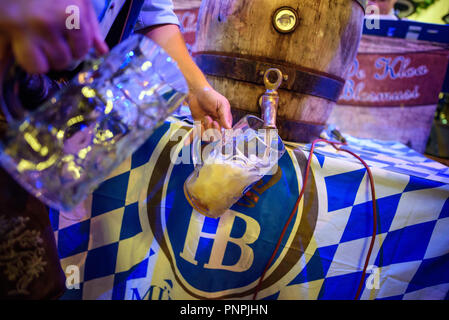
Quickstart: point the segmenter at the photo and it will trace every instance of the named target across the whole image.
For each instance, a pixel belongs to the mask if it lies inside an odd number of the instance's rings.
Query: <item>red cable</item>
[[[252,299],[255,300],[260,289],[260,286],[268,269],[275,257],[278,251],[286,231],[290,223],[297,211],[300,203],[304,194],[309,174],[315,146],[319,142],[325,142],[333,146],[338,151],[346,152],[352,155],[360,161],[365,167],[368,173],[371,188],[373,209],[373,232],[371,242],[365,262],[361,280],[354,300],[358,299],[363,286],[364,279],[366,275],[366,272],[373,248],[377,231],[376,229],[377,221],[377,214],[375,190],[373,175],[369,167],[364,160],[350,150],[338,148],[337,145],[342,145],[345,143],[333,142],[323,139],[316,139],[312,144],[308,160],[301,190],[297,200],[293,209],[282,231],[273,253],[264,269],[257,285]]]
[[[366,272],[371,255],[374,245],[376,237],[377,231],[377,211],[375,187],[374,183],[374,179],[371,170],[365,161],[360,157],[351,151],[346,149],[337,148],[336,146],[332,144],[335,149],[346,152],[350,154],[359,160],[365,167],[367,171],[369,178],[372,197],[373,217],[373,231],[369,248],[368,253],[366,258],[360,283],[354,300],[358,300],[361,292],[366,274]]]

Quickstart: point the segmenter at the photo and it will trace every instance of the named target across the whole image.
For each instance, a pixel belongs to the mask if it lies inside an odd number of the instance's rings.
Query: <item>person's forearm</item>
[[[229,129],[232,127],[232,116],[229,101],[223,96],[212,88],[203,74],[191,57],[188,51],[183,37],[177,25],[169,24],[151,27],[141,32],[157,43],[176,61],[188,84],[189,90],[188,103],[194,120],[202,121],[203,130],[224,128]]]
[[[169,24],[165,25],[155,26],[145,30],[145,35],[154,41],[159,45],[176,61],[188,84],[191,92],[194,92],[210,86],[204,75],[192,59],[188,51],[183,37],[177,25]]]

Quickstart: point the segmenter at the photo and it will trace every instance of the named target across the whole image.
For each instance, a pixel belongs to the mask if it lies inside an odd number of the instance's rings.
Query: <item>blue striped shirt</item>
[[[145,0],[145,2],[140,13],[136,23],[135,30],[137,30],[151,26],[155,25],[164,24],[173,24],[180,25],[179,21],[173,10],[174,10],[173,4],[171,0]],[[103,19],[109,6],[111,2],[116,0],[91,0],[94,8],[100,21]]]

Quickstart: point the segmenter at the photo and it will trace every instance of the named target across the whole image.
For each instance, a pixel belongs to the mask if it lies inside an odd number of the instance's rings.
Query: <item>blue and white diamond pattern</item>
[[[378,268],[380,288],[372,290],[365,288],[361,299],[447,299],[449,290],[449,186],[448,170],[397,143],[384,143],[348,138],[352,149],[369,160],[376,184],[378,215],[376,242],[369,264]],[[174,126],[168,122],[162,127],[129,159],[122,164],[86,201],[70,214],[51,211],[50,218],[57,242],[62,266],[77,265],[80,269],[80,290],[67,290],[64,299],[132,299],[129,287],[134,286],[142,290],[150,284],[152,276],[156,277],[164,269],[171,269],[167,261],[160,255],[158,245],[148,228],[145,203],[146,190],[141,187],[142,177],[150,177],[161,146],[166,142]],[[266,299],[353,299],[360,279],[373,228],[371,196],[365,168],[345,155],[337,154],[332,148],[321,146],[312,166],[316,177],[320,180],[321,204],[311,246],[287,285],[267,295]],[[173,285],[172,281],[160,278],[161,285]],[[382,154],[387,146],[391,151]]]

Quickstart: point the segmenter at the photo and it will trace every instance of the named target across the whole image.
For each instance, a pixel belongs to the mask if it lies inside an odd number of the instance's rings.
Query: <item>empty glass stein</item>
[[[188,91],[186,81],[174,61],[156,44],[145,36],[134,35],[114,48],[106,56],[88,61],[86,66],[72,81],[36,110],[26,114],[24,118],[10,122],[6,133],[0,140],[0,163],[22,186],[46,204],[56,209],[67,211],[73,208],[89,194],[122,162],[144,143],[151,134],[183,101]]]

